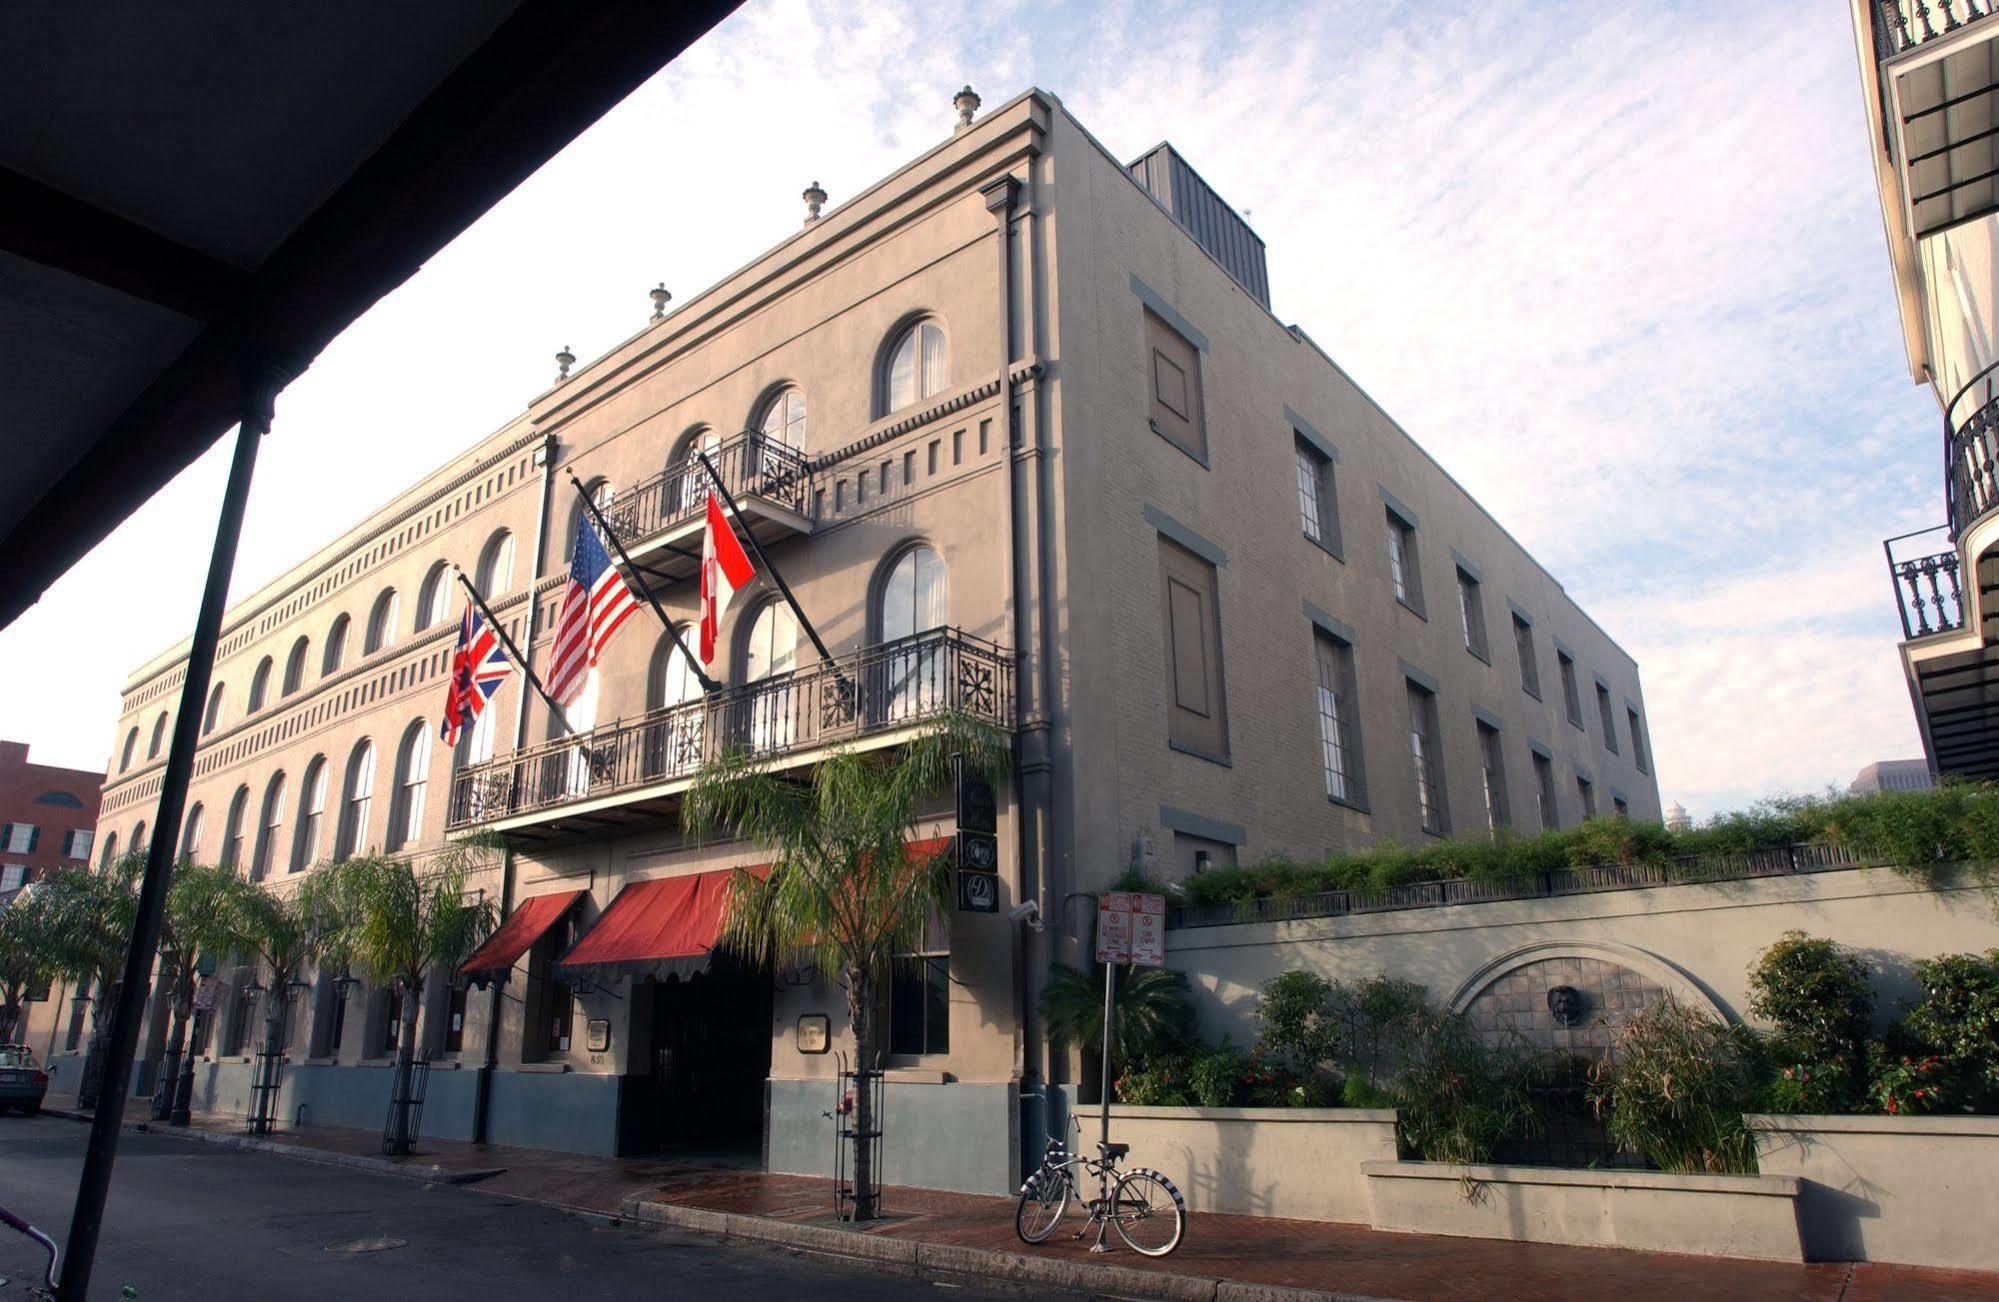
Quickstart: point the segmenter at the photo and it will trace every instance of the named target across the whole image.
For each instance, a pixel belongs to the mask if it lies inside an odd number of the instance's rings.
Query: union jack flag
[[[512,671],[512,667],[496,634],[486,623],[475,605],[467,602],[451,664],[447,701],[444,708],[441,735],[446,745],[455,745],[461,729],[471,726]]]

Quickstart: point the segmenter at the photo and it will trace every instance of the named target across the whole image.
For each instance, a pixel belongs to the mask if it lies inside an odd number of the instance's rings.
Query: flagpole
[[[465,576],[461,570],[455,576],[486,618],[488,623],[521,670],[536,693],[545,703],[570,736],[578,735],[562,709],[549,695],[525,658],[506,632],[502,623],[494,614],[481,595]]]
[[[648,583],[642,577],[639,582],[648,602],[672,641],[700,682],[705,693],[715,691],[718,685],[708,677],[696,658],[688,649]],[[602,535],[609,539],[620,561],[627,569],[637,574],[638,568],[631,559],[624,546],[571,468],[565,466],[565,471]]]
[[[747,521],[743,520],[737,504],[710,461],[705,450],[697,450],[695,454],[732,516],[740,525],[749,545],[800,623],[823,662],[833,669],[835,677],[844,682],[844,677],[833,664],[833,657],[776,566],[772,563]]]

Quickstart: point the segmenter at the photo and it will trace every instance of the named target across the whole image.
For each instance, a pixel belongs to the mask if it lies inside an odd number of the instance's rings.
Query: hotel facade
[[[1381,841],[1571,825],[1590,815],[1661,816],[1638,666],[1501,527],[1300,329],[1271,314],[1262,241],[1169,145],[1119,162],[1051,95],[1036,89],[974,116],[915,161],[824,214],[816,185],[803,229],[529,400],[525,412],[231,609],[224,624],[180,848],[284,891],[324,861],[366,849],[423,856],[474,830],[499,838],[472,882],[508,919],[476,971],[420,992],[419,1051],[430,1059],[425,1134],[610,1154],[740,1142],[778,1171],[829,1171],[845,994],[823,972],[750,970],[708,954],[726,870],[759,861],[753,846],[683,838],[679,807],[693,771],[723,745],[745,745],[801,771],[834,746],[893,746],[945,710],[982,716],[1015,738],[1015,772],[999,793],[997,911],[950,911],[898,967],[887,996],[886,1179],[987,1193],[1014,1187],[1036,1123],[1022,1086],[1073,1081],[1077,1061],[1048,1050],[1034,1005],[1051,963],[1086,964],[1090,895],[1137,867],[1166,879],[1279,854],[1308,859]],[[584,485],[668,616],[684,630],[697,616],[702,487],[693,451],[704,449],[826,644],[828,661],[767,585],[740,595],[724,622],[711,693],[647,611],[627,623],[562,728],[516,675],[454,749],[437,736],[465,572],[536,667],[544,665]],[[320,971],[294,995],[280,1121],[373,1127],[384,1121],[397,994]],[[164,760],[152,752],[185,671],[185,643],[148,660],[129,679],[96,831],[100,858],[146,842]],[[197,1033],[196,1108],[245,1111],[265,977],[226,968]],[[29,1041],[73,1073],[87,992],[60,987],[32,1020]],[[168,1022],[156,1006],[141,1041],[138,1089],[151,1088]],[[943,792],[923,841],[955,834]],[[1040,903],[1043,932],[1008,920],[1024,900]]]

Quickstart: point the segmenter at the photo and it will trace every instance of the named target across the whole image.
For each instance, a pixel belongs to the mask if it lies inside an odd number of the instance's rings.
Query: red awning
[[[593,970],[603,973],[649,969],[657,976],[676,971],[686,976],[705,969],[719,934],[733,868],[631,883],[625,886],[590,930],[556,965],[566,976]],[[757,865],[751,872],[766,872],[769,865]]]
[[[522,901],[496,931],[461,967],[460,972],[472,976],[492,976],[507,972],[583,894],[581,889],[532,897]]]

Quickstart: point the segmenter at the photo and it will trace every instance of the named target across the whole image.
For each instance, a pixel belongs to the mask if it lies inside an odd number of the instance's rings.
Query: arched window
[[[754,616],[742,647],[740,683],[750,684],[791,672],[796,666],[797,626],[790,609],[774,600],[765,604]],[[796,735],[795,693],[775,689],[755,693],[749,704],[749,734],[747,742],[754,751],[786,747]]]
[[[676,445],[669,462],[666,500],[669,504],[677,500],[682,512],[693,511],[703,504],[708,486],[707,474],[695,459],[696,452],[707,452],[712,459],[720,444],[719,437],[710,426],[698,426],[683,435]]]
[[[752,423],[767,437],[792,449],[802,449],[806,435],[806,404],[803,390],[795,386],[788,386],[770,396],[764,404],[759,419]]]
[[[295,833],[289,868],[290,872],[298,872],[310,866],[317,858],[323,824],[328,782],[328,766],[324,756],[314,756],[305,771],[302,783],[299,820]]]
[[[281,833],[286,792],[285,775],[280,771],[270,779],[262,804],[258,832],[250,868],[250,880],[262,881],[269,871]]]
[[[430,750],[430,732],[421,719],[409,725],[398,748],[388,829],[384,841],[384,849],[393,853],[420,840],[424,811]]]
[[[414,627],[414,631],[421,631],[442,622],[448,617],[450,597],[450,567],[447,562],[439,561],[431,567],[420,586]]]
[[[703,760],[704,712],[698,709],[674,710],[646,727],[643,761],[648,778],[693,770]],[[662,636],[652,657],[647,676],[647,711],[658,712],[699,700],[702,695],[700,681],[683,646],[691,643],[695,633],[691,627],[680,629],[680,646],[671,638]]]
[[[119,762],[119,772],[124,772],[129,769],[135,754],[139,733],[139,729],[135,725],[129,731],[122,747]]]
[[[697,700],[702,694],[700,683],[684,647],[692,642],[695,632],[690,626],[679,629],[679,642],[665,636],[660,637],[649,670],[647,684],[647,710],[657,710]]]
[[[393,641],[399,606],[397,594],[394,588],[388,588],[379,594],[372,608],[364,639],[364,655],[375,653]]]
[[[482,595],[488,598],[511,587],[514,547],[512,534],[504,528],[493,534],[482,550],[476,572],[477,584]]]
[[[572,498],[567,528],[563,538],[563,558],[566,563],[573,559],[575,542],[579,525],[589,515],[581,499]],[[588,482],[585,490],[600,512],[609,505],[612,495],[610,481],[600,476]]]
[[[881,414],[886,415],[941,392],[949,385],[948,345],[942,328],[934,321],[925,319],[908,326],[889,349],[881,381],[882,405]]]
[[[157,717],[150,736],[147,755],[148,760],[158,757],[163,743],[165,739],[168,720],[168,714],[163,711]]]
[[[233,796],[227,811],[219,866],[227,868],[234,868],[241,864],[248,804],[250,793],[248,785],[241,785]]]
[[[600,673],[595,667],[588,669],[583,687],[574,699],[562,708],[570,729],[584,739],[593,727],[600,691]],[[587,794],[591,779],[590,748],[583,740],[557,755],[566,754],[560,774],[565,793],[573,798]],[[548,736],[552,740],[568,735],[561,723],[552,714],[548,721]],[[548,762],[552,764],[559,762],[552,755]]]
[[[492,758],[499,709],[496,701],[488,704],[469,727],[462,727],[453,754],[454,769],[485,762]]]
[[[118,853],[118,837],[114,832],[107,834],[100,857],[100,868],[107,867],[116,860]]]
[[[192,860],[198,852],[204,829],[204,807],[199,801],[189,807],[184,819],[179,857],[184,860]]]
[[[148,825],[145,820],[140,820],[133,829],[131,844],[133,853],[142,855],[147,851],[149,844],[147,836]]]
[[[302,636],[295,640],[288,654],[281,682],[281,697],[288,696],[301,689],[309,655],[309,639]],[[335,654],[333,644],[328,644],[328,654]],[[336,620],[336,630],[340,626]]]
[[[218,682],[212,687],[204,714],[203,725],[203,734],[212,733],[219,723],[224,702],[225,684]]]
[[[343,612],[335,617],[328,630],[322,656],[321,675],[326,677],[336,673],[343,665],[350,626],[350,618]]]
[[[246,714],[253,714],[263,708],[267,702],[273,668],[273,662],[270,656],[261,659],[253,675],[246,707]]]
[[[365,842],[369,821],[375,765],[375,755],[371,740],[362,740],[354,749],[348,762],[339,827],[337,834],[333,859],[337,862],[351,857]]]
[[[886,643],[947,626],[948,621],[948,597],[944,566],[936,552],[925,544],[906,548],[892,563],[882,583],[878,600],[877,623],[880,640]]]

